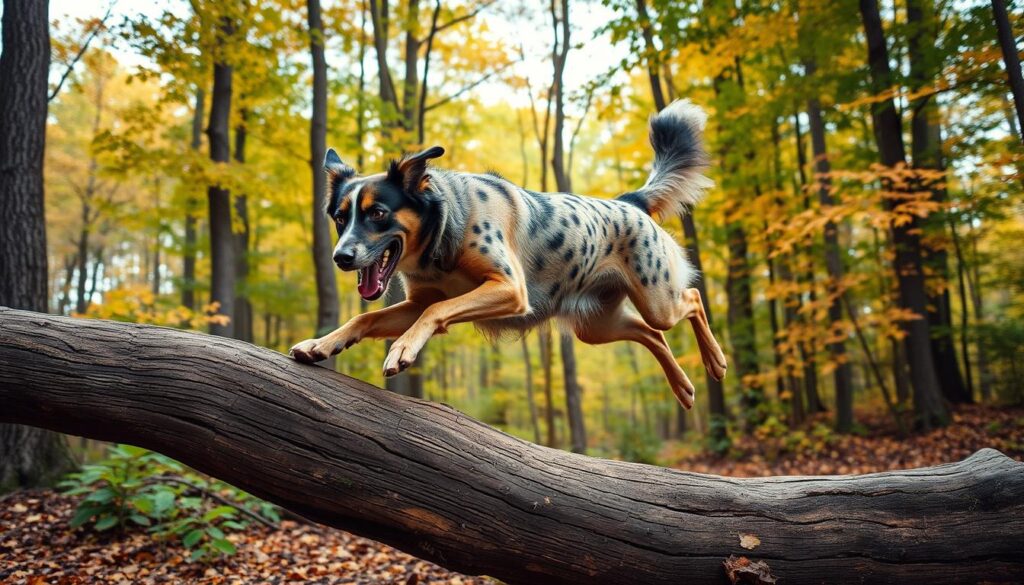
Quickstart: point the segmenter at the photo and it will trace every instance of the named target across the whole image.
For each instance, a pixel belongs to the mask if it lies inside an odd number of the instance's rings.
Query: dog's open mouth
[[[358,274],[358,291],[362,298],[368,301],[376,300],[385,292],[387,285],[397,266],[402,253],[402,244],[400,239],[395,239],[384,251],[379,258],[366,267],[359,269]]]

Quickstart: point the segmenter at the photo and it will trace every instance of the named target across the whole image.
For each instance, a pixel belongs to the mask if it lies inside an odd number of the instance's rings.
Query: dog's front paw
[[[393,343],[383,365],[383,372],[386,377],[391,377],[407,369],[417,357],[418,349],[414,349],[401,338]]]
[[[326,359],[332,355],[330,348],[326,347],[320,339],[310,339],[301,342],[292,347],[288,352],[295,360],[303,363],[312,364]]]

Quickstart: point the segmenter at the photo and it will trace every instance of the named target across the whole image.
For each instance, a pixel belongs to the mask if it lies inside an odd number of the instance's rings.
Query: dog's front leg
[[[423,313],[427,305],[409,300],[382,309],[356,316],[336,330],[321,338],[305,340],[292,347],[289,352],[296,360],[305,363],[315,363],[338,353],[365,338],[397,338],[407,331]]]
[[[444,333],[451,324],[480,320],[517,316],[528,312],[529,306],[525,290],[513,282],[506,280],[489,280],[475,289],[462,295],[430,305],[407,331],[393,343],[385,360],[383,368],[385,376],[392,376],[404,370],[413,363],[419,352],[434,333]]]

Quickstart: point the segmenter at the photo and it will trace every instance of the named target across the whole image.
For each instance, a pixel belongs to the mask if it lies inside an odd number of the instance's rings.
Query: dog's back
[[[553,316],[575,325],[589,320],[604,307],[619,304],[627,296],[637,305],[671,305],[690,284],[695,274],[679,245],[651,217],[674,214],[697,202],[710,182],[700,174],[707,163],[700,137],[704,122],[703,112],[685,102],[677,102],[651,119],[651,141],[656,153],[651,176],[644,187],[612,201],[570,194],[539,193],[526,190],[494,174],[471,174],[432,170],[430,184],[459,214],[459,223],[448,228],[464,234],[461,250],[470,256],[474,272],[498,271],[524,284],[530,308],[526,315],[476,322],[483,331],[496,336],[505,330],[522,330]],[[406,274],[407,278],[432,280],[450,295],[462,294],[477,284],[438,274]],[[673,326],[665,318],[650,325],[664,329]]]

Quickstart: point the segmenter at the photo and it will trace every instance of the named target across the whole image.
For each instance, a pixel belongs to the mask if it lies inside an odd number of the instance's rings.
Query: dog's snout
[[[335,263],[341,268],[346,270],[352,268],[354,263],[355,258],[354,249],[350,248],[340,250],[336,250],[333,256]]]

